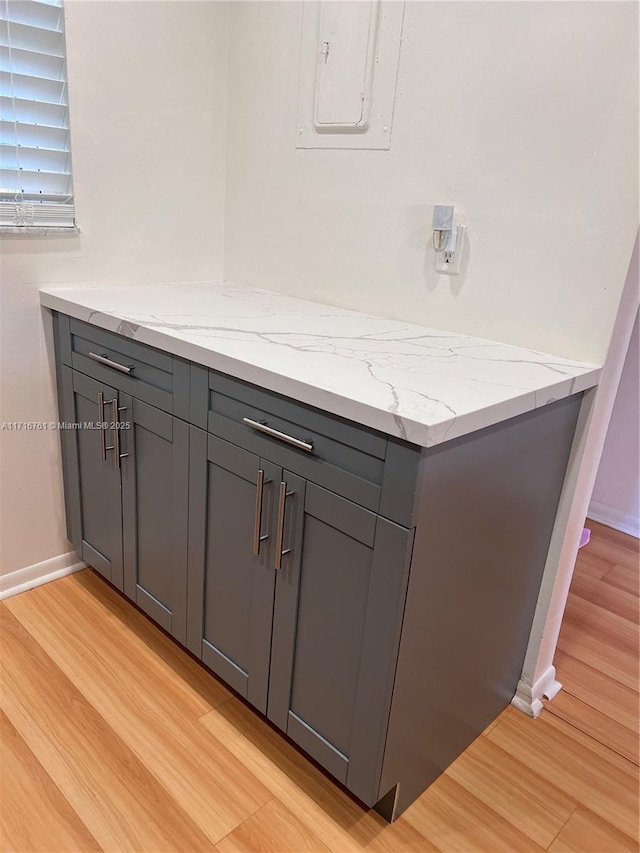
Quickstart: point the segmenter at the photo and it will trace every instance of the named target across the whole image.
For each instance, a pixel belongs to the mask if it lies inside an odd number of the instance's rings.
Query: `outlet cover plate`
[[[457,240],[456,251],[452,254],[445,251],[441,252],[436,252],[435,263],[435,270],[441,274],[450,275],[458,275],[460,271],[463,255],[465,250],[466,236],[466,226],[457,224]]]

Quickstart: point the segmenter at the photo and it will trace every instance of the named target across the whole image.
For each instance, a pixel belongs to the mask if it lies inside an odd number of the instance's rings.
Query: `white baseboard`
[[[550,666],[542,676],[532,685],[527,684],[522,679],[519,683],[511,703],[514,707],[532,717],[537,717],[543,709],[542,698],[553,699],[563,686],[556,679],[555,666]]]
[[[636,538],[640,538],[640,518],[631,514],[625,513],[615,508],[594,500],[589,504],[588,517],[605,525],[630,535]]]
[[[0,576],[0,600],[1,600],[73,573],[86,567],[85,563],[79,560],[77,555],[72,551],[35,564]]]

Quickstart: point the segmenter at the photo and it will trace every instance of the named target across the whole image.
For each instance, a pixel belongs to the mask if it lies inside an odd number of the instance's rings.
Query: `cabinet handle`
[[[97,396],[99,430],[100,449],[102,461],[106,461],[106,453],[107,449],[104,428],[104,396],[103,392],[99,392]]]
[[[264,470],[259,468],[257,477],[256,500],[254,528],[253,545],[253,556],[259,556],[260,542],[269,539],[268,534],[260,535],[263,495],[263,487],[272,481],[269,479],[264,480]]]
[[[119,470],[121,467],[121,460],[129,455],[128,453],[121,453],[120,438],[120,426],[119,413],[126,410],[127,406],[118,407],[117,403],[119,402],[115,399],[109,402],[113,403],[114,417],[114,441],[113,450],[114,448],[116,466]]]
[[[106,354],[98,354],[91,352],[88,353],[89,358],[126,374],[130,374],[134,367],[132,366],[123,365],[108,358]]]
[[[258,431],[262,432],[270,436],[292,445],[307,452],[313,452],[313,444],[294,437],[273,428],[263,423],[259,422],[247,417],[243,417],[243,423]]]
[[[106,401],[103,404],[103,413],[104,411],[104,406],[113,406],[113,420],[115,421],[117,418],[117,398],[112,400]],[[117,457],[119,450],[119,439],[114,435],[114,443],[105,447],[105,451],[115,451]],[[114,430],[114,433],[117,433],[117,430]],[[106,459],[106,452],[105,457]]]
[[[106,445],[105,430],[104,424],[105,422],[105,414],[104,409],[105,407],[113,404],[117,404],[117,400],[104,401],[104,397],[103,392],[99,392],[98,397],[98,415],[100,419],[100,440],[102,461],[106,461],[107,455],[106,457],[107,451],[114,450],[115,445]]]
[[[291,548],[283,549],[283,544],[285,515],[285,506],[286,498],[295,494],[295,491],[287,491],[287,484],[283,480],[280,484],[278,514],[274,566],[276,570],[280,570],[282,563],[282,557],[291,552]]]

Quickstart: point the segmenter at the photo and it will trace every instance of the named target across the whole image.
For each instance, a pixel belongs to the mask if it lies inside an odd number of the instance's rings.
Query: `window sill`
[[[81,232],[79,226],[22,226],[0,225],[0,235],[6,234],[13,235],[28,235],[38,237],[78,236]]]

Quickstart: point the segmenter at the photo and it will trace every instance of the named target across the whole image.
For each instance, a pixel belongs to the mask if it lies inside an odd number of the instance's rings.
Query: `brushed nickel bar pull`
[[[115,407],[117,407],[117,398],[112,400],[106,401],[103,404],[103,414],[104,412],[104,406],[114,406],[114,413],[114,417],[117,418],[117,410]],[[109,451],[115,450],[117,454],[117,442],[115,439],[113,444],[105,446],[105,451]],[[105,453],[105,460],[106,458],[106,452]]]
[[[126,410],[127,406],[118,407],[118,402],[116,398],[109,402],[113,403],[114,413],[114,444],[115,460],[117,468],[121,469],[121,460],[129,455],[128,453],[121,453],[120,436],[120,426],[119,413]]]
[[[287,491],[287,485],[283,480],[280,484],[278,513],[274,567],[276,570],[280,570],[282,563],[282,557],[291,552],[291,548],[283,549],[284,528],[285,518],[285,508],[286,498],[295,494],[295,491]]]
[[[267,534],[263,535],[260,534],[263,496],[263,491],[264,485],[270,483],[270,479],[264,480],[264,469],[259,469],[257,479],[255,517],[254,525],[253,548],[253,556],[259,556],[260,542],[267,540],[269,538]]]
[[[117,370],[126,374],[130,374],[134,367],[134,366],[123,365],[108,358],[106,354],[97,354],[89,351],[88,357],[100,363]]]
[[[120,469],[121,465],[120,458],[120,441],[119,428],[117,399],[112,400],[114,412],[114,449],[115,463],[117,468]]]
[[[97,397],[98,413],[99,431],[100,449],[102,461],[106,461],[106,442],[104,428],[104,396],[103,392],[99,392]]]
[[[118,450],[117,454],[118,458],[118,468],[120,468],[120,459],[126,459],[129,454],[127,453],[120,453],[120,427],[121,423],[120,418],[120,412],[127,412],[127,406],[118,406],[116,410],[117,414],[116,425],[116,432],[118,435],[118,440],[117,442]]]
[[[107,452],[113,450],[115,453],[116,461],[119,454],[119,437],[115,428],[115,424],[117,421],[117,399],[113,399],[105,402],[105,406],[113,406],[114,435],[113,444],[106,447]],[[119,467],[117,460],[115,464]]]
[[[278,439],[306,452],[313,452],[313,444],[309,442],[290,436],[263,423],[259,422],[245,416],[242,423],[256,430]]]

